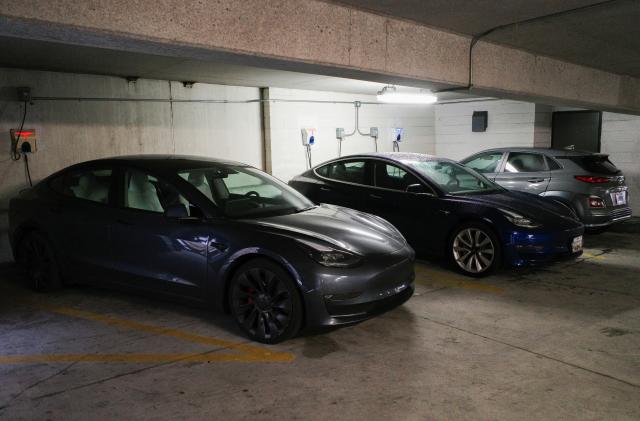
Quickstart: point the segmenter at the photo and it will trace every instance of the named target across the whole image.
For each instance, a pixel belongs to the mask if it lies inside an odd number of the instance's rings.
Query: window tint
[[[109,201],[109,195],[112,179],[112,169],[94,169],[81,171],[66,173],[54,179],[50,185],[53,190],[64,195],[94,202],[107,204]]]
[[[273,215],[295,213],[313,207],[313,203],[287,185],[263,172],[250,167],[236,166],[211,166],[207,168],[181,171],[177,174],[194,186],[221,210],[226,215],[233,218],[246,218]]]
[[[547,156],[546,158],[548,167],[549,167],[549,170],[558,170],[562,169],[562,166],[556,161],[554,159]]]
[[[329,164],[321,168],[324,173],[320,172],[319,173],[324,176],[335,180],[361,184],[370,184],[366,178],[366,168],[364,160],[360,160],[356,161],[340,161]]]
[[[316,169],[316,172],[320,175],[326,177],[328,176],[328,173],[329,165],[325,165]]]
[[[504,191],[503,189],[489,180],[484,176],[472,171],[461,165],[454,162],[448,161],[424,160],[426,161],[412,160],[403,160],[404,163],[430,180],[446,193],[454,195],[475,194],[493,193]]]
[[[534,153],[512,152],[509,155],[504,171],[513,173],[522,172],[533,172],[546,171],[547,169],[543,155]]]
[[[422,184],[416,177],[400,168],[396,166],[381,162],[376,162],[376,167],[375,186],[385,188],[396,190],[405,191],[409,185],[416,184]]]
[[[571,160],[587,172],[610,175],[614,175],[620,173],[620,170],[610,161],[606,155],[589,155],[587,156],[559,157],[559,158]]]
[[[494,152],[480,155],[470,160],[462,163],[467,167],[475,170],[480,173],[493,173],[497,171],[497,167],[500,162],[502,158],[503,152]]]
[[[124,196],[125,200],[124,204],[126,208],[136,209],[159,213],[163,213],[170,205],[183,204],[188,211],[189,216],[202,216],[202,212],[194,205],[189,202],[185,197],[178,192],[176,188],[142,171],[132,169],[126,171],[125,176]]]

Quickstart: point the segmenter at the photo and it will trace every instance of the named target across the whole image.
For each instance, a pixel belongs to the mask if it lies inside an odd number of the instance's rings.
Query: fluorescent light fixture
[[[397,92],[396,88],[392,86],[387,86],[377,93],[377,99],[379,102],[405,104],[432,104],[437,102],[437,96],[428,91],[421,90],[419,93],[403,92]]]

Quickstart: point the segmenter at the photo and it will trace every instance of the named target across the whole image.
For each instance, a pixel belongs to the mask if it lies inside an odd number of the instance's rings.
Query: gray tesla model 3
[[[133,156],[98,160],[75,165],[53,174],[32,188],[22,192],[10,202],[10,239],[15,258],[24,268],[32,285],[41,290],[53,289],[69,282],[107,285],[209,303],[232,314],[240,327],[252,340],[275,344],[293,336],[302,328],[350,324],[361,321],[405,302],[414,291],[414,251],[394,227],[379,217],[337,206],[314,204],[289,186],[259,170],[240,163],[191,157],[167,156]]]

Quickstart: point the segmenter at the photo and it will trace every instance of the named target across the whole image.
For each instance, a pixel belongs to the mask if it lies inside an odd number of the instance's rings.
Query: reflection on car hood
[[[324,204],[302,212],[286,215],[260,218],[246,221],[289,235],[302,238],[307,237],[316,238],[342,248],[362,255],[383,254],[391,253],[408,246],[404,238],[392,225],[380,218],[347,208]]]
[[[571,212],[567,207],[560,204],[549,198],[546,198],[533,194],[515,191],[506,191],[500,193],[481,195],[476,195],[464,197],[465,201],[480,203],[493,207],[513,211],[543,224],[560,225],[570,222],[572,226],[581,224],[575,220]]]

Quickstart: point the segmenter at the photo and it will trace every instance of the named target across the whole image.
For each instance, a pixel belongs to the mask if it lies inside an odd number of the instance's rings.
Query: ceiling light
[[[392,86],[387,86],[377,93],[377,99],[379,102],[405,104],[432,104],[437,102],[438,97],[429,91],[423,90],[417,93],[405,92],[397,92],[396,88]]]

